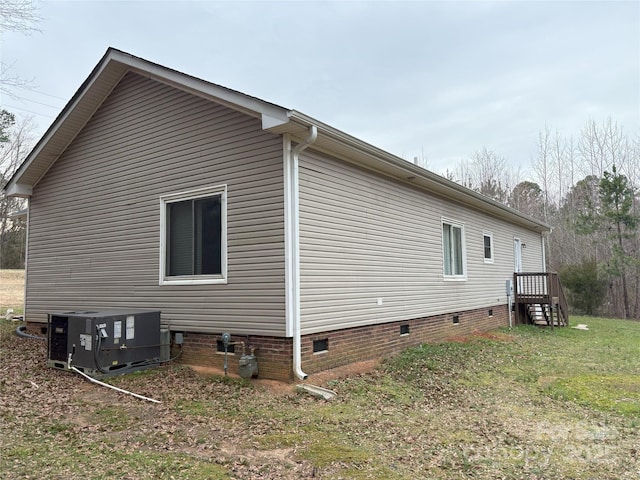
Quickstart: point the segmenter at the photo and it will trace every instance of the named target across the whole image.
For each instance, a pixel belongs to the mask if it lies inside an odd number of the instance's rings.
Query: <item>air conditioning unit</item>
[[[58,313],[50,313],[48,317],[48,356],[47,365],[54,368],[69,369],[69,362],[82,372],[95,378],[100,378],[143,369],[158,365],[161,361],[160,311],[122,310],[105,310],[103,311],[74,311]]]

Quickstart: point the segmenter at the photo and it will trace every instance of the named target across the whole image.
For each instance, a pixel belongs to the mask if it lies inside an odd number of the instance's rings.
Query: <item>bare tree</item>
[[[590,175],[594,175],[600,178],[615,165],[620,167],[625,164],[624,153],[626,138],[621,127],[610,117],[599,126],[594,120],[590,119],[582,130],[578,149],[584,161],[585,170],[582,172],[584,176]]]
[[[42,20],[38,13],[38,8],[35,0],[0,0],[0,32],[9,32],[7,31],[19,32],[28,35],[38,31],[37,24]],[[7,63],[4,58],[0,62],[0,93],[16,98],[15,90],[18,88],[29,88],[32,82],[14,74],[12,70],[13,63]]]
[[[471,189],[474,189],[474,180],[472,177],[470,161],[467,159],[461,159],[456,165],[452,172],[447,171],[448,178],[449,178],[459,184]]]
[[[524,181],[517,184],[511,191],[508,205],[530,216],[541,219],[544,215],[542,208],[544,202],[543,197],[543,191],[537,183],[529,181]]]
[[[555,169],[554,164],[554,158],[552,154],[553,145],[553,141],[550,127],[545,124],[545,130],[538,133],[537,157],[533,165],[533,169],[537,182],[542,187],[543,203],[543,219],[548,222],[549,216],[550,194],[551,192]]]
[[[470,159],[460,161],[456,167],[454,172],[446,172],[450,177],[455,178],[456,182],[495,200],[502,203],[508,203],[510,193],[512,188],[518,183],[520,175],[520,170],[514,171],[510,166],[505,158],[500,156],[495,152],[484,147],[483,149],[473,153]]]
[[[573,137],[570,137],[568,141],[565,142],[565,165],[562,170],[565,177],[565,187],[558,201],[558,205],[560,206],[565,196],[571,187],[575,185],[577,172],[578,154],[577,147]]]
[[[565,171],[567,167],[565,160],[567,155],[567,142],[556,129],[551,144],[551,153],[552,163],[555,169],[557,175],[555,183],[555,187],[556,187],[550,196],[550,198],[557,207],[567,187],[566,185],[567,181]]]
[[[14,116],[3,110],[3,118],[10,121],[3,122],[0,146],[0,189],[4,188],[8,181],[27,155],[34,142],[34,127],[31,118],[24,118],[15,123]],[[24,268],[24,247],[26,231],[24,223],[12,217],[12,213],[24,208],[24,199],[10,198],[4,196],[0,198],[0,268]]]
[[[5,137],[3,142],[0,145],[0,172],[7,180],[15,171],[20,165],[29,151],[35,139],[34,134],[35,126],[31,117],[20,117],[17,121],[13,121],[3,133]]]
[[[0,29],[3,31],[16,31],[24,33],[31,33],[37,31],[36,25],[40,22],[41,18],[37,13],[38,9],[35,0],[0,0]]]

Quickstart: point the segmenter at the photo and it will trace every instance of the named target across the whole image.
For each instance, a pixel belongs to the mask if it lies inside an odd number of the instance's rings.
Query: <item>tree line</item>
[[[562,283],[568,291],[571,305],[575,312],[589,314],[599,314],[624,318],[640,318],[640,196],[640,132],[631,137],[611,118],[601,123],[590,120],[583,127],[578,138],[567,137],[547,126],[539,132],[536,152],[531,167],[531,178],[523,180],[522,172],[512,168],[507,160],[487,148],[477,151],[468,159],[461,161],[454,170],[445,172],[446,177],[504,204],[543,221],[552,226],[552,232],[545,237],[548,270],[559,272]]]
[[[26,157],[31,148],[34,139],[32,122],[28,119],[21,119],[17,121],[14,114],[2,109],[0,113],[0,189],[4,189],[10,178]],[[3,195],[0,199],[0,269],[24,269],[26,241],[26,223],[22,216],[15,215],[26,207],[25,199],[18,198],[9,198]]]

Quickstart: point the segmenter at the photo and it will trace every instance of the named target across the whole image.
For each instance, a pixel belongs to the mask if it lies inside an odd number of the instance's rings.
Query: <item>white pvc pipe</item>
[[[69,368],[74,371],[78,373],[84,377],[88,380],[99,385],[110,388],[116,391],[130,395],[140,399],[155,403],[161,403],[163,402],[147,397],[131,392],[125,390],[108,384],[97,380],[91,377],[75,367],[76,366],[70,366]]]

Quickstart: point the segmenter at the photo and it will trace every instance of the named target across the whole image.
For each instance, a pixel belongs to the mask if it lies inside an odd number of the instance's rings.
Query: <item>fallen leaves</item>
[[[0,382],[0,433],[2,454],[0,469],[3,478],[257,479],[347,478],[524,479],[637,478],[639,442],[632,419],[588,409],[547,395],[539,384],[546,378],[557,378],[558,372],[549,368],[567,345],[561,336],[540,335],[526,330],[522,335],[516,332],[458,343],[427,346],[410,350],[373,370],[327,381],[325,385],[339,394],[330,403],[280,387],[275,392],[260,383],[197,373],[181,364],[108,379],[115,386],[163,401],[155,405],[91,384],[71,373],[45,367],[46,342],[19,338],[5,331],[0,341],[2,356]]]

